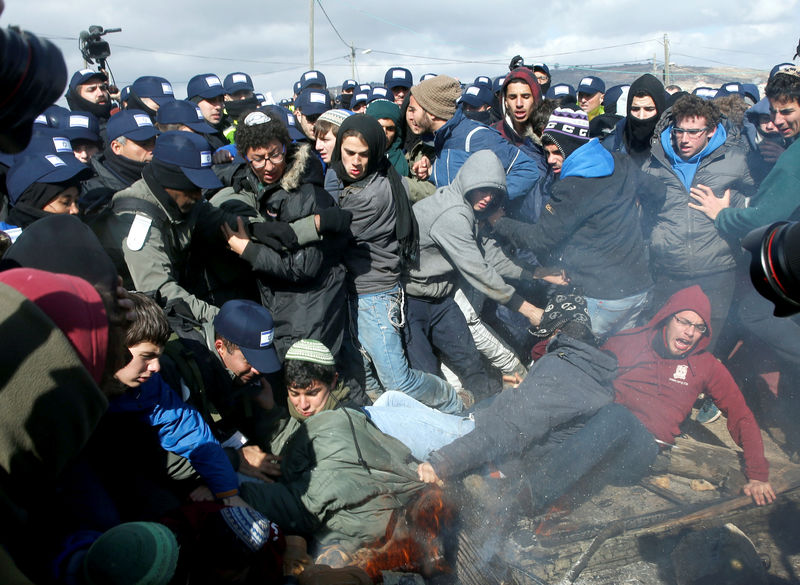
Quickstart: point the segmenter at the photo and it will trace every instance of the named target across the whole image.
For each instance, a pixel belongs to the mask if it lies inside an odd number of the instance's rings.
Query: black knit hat
[[[543,132],[543,142],[545,137],[558,147],[565,159],[580,147],[587,143],[590,139],[589,128],[589,121],[586,113],[582,111],[564,107],[559,107],[553,111]]]

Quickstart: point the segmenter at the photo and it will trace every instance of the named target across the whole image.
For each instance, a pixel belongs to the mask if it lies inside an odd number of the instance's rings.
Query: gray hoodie
[[[442,298],[452,293],[459,274],[473,287],[495,301],[504,304],[519,305],[522,299],[515,293],[515,289],[504,281],[504,277],[518,279],[523,275],[523,269],[498,252],[499,247],[491,247],[493,253],[489,254],[479,242],[477,221],[472,205],[465,198],[469,191],[479,188],[494,188],[506,192],[506,173],[498,157],[491,150],[481,150],[471,155],[463,165],[452,183],[439,189],[432,195],[414,204],[413,209],[419,228],[420,267],[409,272],[406,290],[410,296],[433,298]]]

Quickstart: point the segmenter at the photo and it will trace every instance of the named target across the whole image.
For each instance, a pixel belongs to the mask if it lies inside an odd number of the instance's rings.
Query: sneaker
[[[696,421],[702,424],[708,424],[718,419],[722,414],[710,398],[706,398],[703,402],[695,418]]]

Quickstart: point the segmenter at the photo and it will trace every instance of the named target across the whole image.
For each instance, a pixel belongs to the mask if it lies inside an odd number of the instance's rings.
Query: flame
[[[436,486],[426,486],[411,506],[395,515],[394,521],[387,529],[386,538],[358,551],[354,558],[355,564],[366,571],[376,584],[380,579],[383,570],[418,572],[427,577],[450,570],[444,558],[444,550],[441,534],[454,520],[454,509],[444,500],[441,489]]]
[[[556,501],[553,505],[548,508],[539,524],[533,533],[538,536],[550,536],[556,526],[561,518],[570,511],[569,507],[562,498]]]

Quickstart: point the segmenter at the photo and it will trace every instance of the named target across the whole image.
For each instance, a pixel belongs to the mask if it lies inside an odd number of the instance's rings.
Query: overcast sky
[[[416,78],[427,72],[451,74],[469,83],[476,75],[503,75],[511,57],[520,53],[529,64],[541,60],[552,66],[593,66],[601,70],[619,70],[622,63],[664,59],[663,36],[669,34],[672,62],[680,65],[727,66],[767,70],[777,63],[791,60],[800,35],[800,1],[688,0],[654,3],[643,0],[574,0],[570,2],[527,2],[456,0],[404,0],[400,2],[345,0],[315,0],[314,66],[326,75],[329,85],[337,85],[351,76],[350,43],[356,47],[356,79],[363,82],[380,81],[389,65],[406,65]],[[77,41],[80,32],[93,24],[124,29],[119,33],[106,35],[113,51],[108,63],[120,87],[143,75],[162,75],[174,84],[177,97],[185,97],[185,84],[194,74],[212,72],[222,76],[234,71],[244,71],[252,75],[257,91],[271,92],[276,99],[291,96],[291,86],[309,66],[309,1],[218,1],[140,0],[133,2],[87,0],[7,0],[2,24],[13,24],[52,40],[64,53],[70,73],[84,66]],[[341,37],[334,31],[324,11]]]

